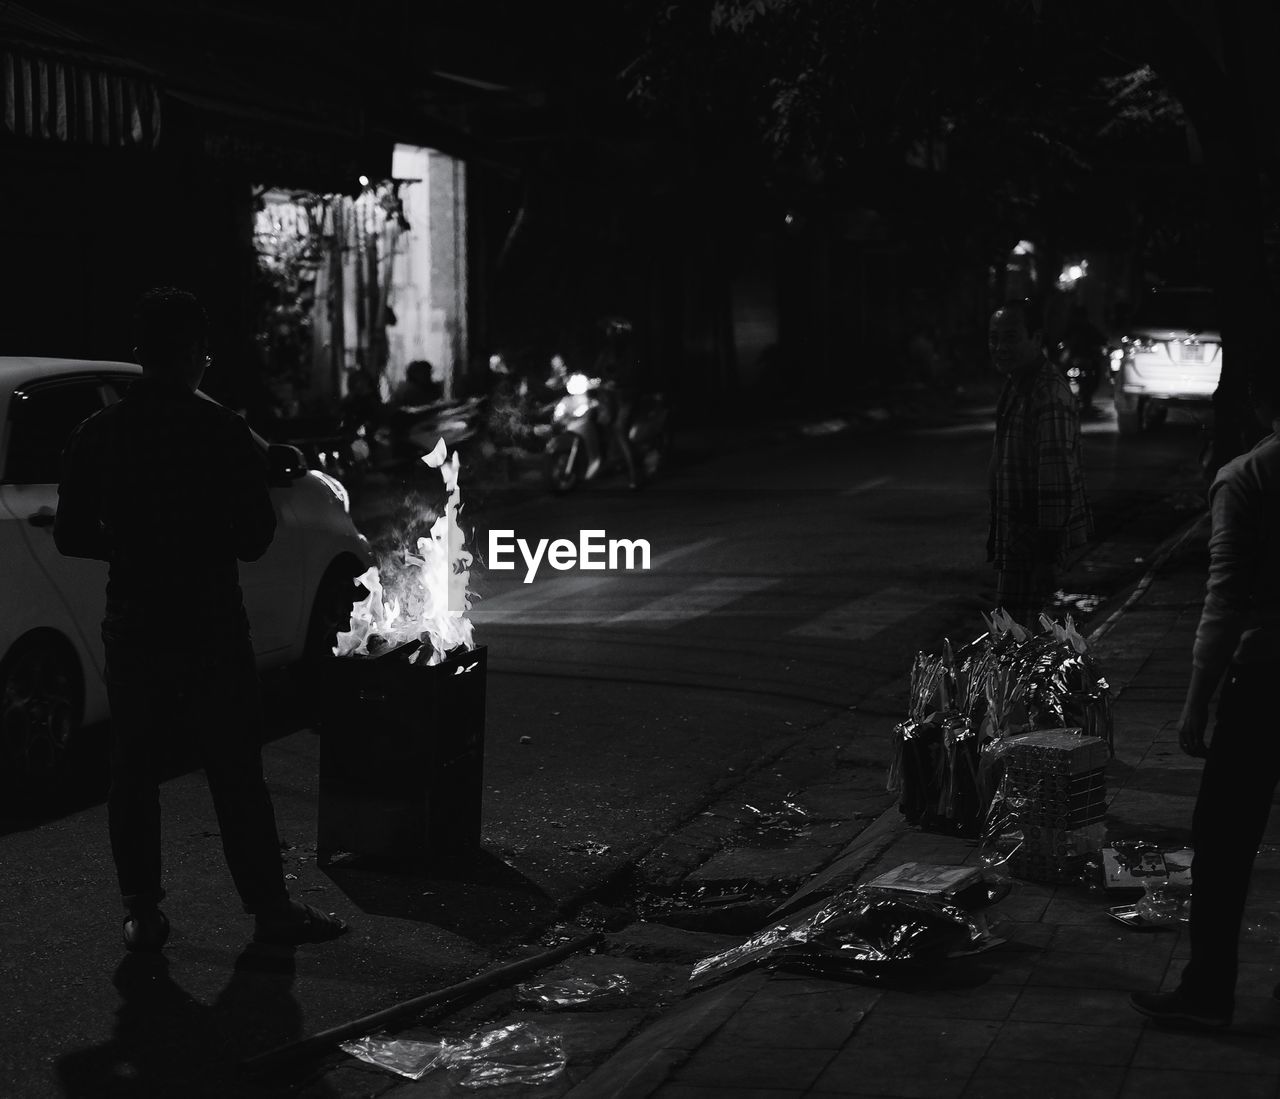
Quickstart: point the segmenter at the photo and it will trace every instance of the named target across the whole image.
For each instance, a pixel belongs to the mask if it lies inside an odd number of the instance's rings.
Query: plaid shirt
[[[1071,549],[1087,543],[1092,533],[1092,521],[1081,472],[1081,443],[1076,403],[1065,377],[1045,358],[1035,367],[1008,377],[999,400],[990,470],[990,520],[987,557],[1002,571],[1027,571],[1037,564],[1061,565]]]

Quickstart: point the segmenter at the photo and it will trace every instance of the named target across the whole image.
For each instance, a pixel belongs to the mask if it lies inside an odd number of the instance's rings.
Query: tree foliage
[[[1087,2],[1068,10],[1006,0],[984,0],[962,5],[934,0],[691,0],[684,3],[636,4],[650,14],[644,46],[624,74],[632,100],[649,113],[716,143],[745,141],[779,177],[866,187],[877,181],[890,193],[898,186],[899,166],[941,150],[964,171],[957,183],[981,193],[1035,199],[1047,180],[1088,176],[1114,160],[1184,152],[1181,109],[1152,69],[1125,43],[1112,41],[1105,9]]]

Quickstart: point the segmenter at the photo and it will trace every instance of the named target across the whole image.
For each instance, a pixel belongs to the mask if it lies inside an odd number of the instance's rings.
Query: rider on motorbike
[[[594,363],[593,373],[606,383],[601,392],[602,401],[607,412],[612,438],[626,469],[630,488],[638,489],[641,484],[635,454],[629,440],[629,432],[637,398],[638,370],[630,322],[621,317],[609,317],[602,321],[600,326],[604,335],[604,344]]]

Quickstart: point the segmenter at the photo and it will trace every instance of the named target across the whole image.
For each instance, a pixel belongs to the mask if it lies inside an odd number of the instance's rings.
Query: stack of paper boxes
[[[1106,808],[1104,769],[1110,753],[1105,738],[1082,736],[1079,730],[1059,729],[1020,734],[1005,755],[1005,805],[1016,811],[1023,841],[1010,858],[1007,866],[1014,875],[1032,881],[1054,883],[1073,881],[1079,876],[1081,856],[1098,845],[1095,826],[1103,820]]]

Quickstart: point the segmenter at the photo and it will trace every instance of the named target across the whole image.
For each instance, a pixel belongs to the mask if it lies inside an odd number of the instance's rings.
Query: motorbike
[[[414,457],[429,453],[442,438],[450,451],[461,450],[477,437],[483,427],[484,397],[473,397],[468,399],[440,401],[431,405],[406,407],[397,411],[396,424],[398,429],[395,433],[402,455]]]
[[[624,467],[623,456],[618,453],[610,423],[612,413],[609,386],[600,379],[578,372],[563,374],[564,395],[550,407],[549,437],[545,447],[547,485],[556,494],[567,493],[582,483]],[[661,394],[642,396],[636,400],[627,436],[631,445],[639,474],[647,481],[658,473],[669,451],[671,437],[668,408]]]
[[[1107,360],[1107,353],[1105,347],[1074,347],[1061,342],[1058,346],[1058,362],[1069,382],[1079,404],[1080,410],[1086,413],[1092,411],[1092,400],[1102,378]]]
[[[288,424],[287,433],[278,440],[297,447],[304,455],[310,468],[320,470],[348,484],[359,482],[372,467],[372,450],[373,424],[364,421],[356,422],[344,417],[312,417],[295,419]]]

